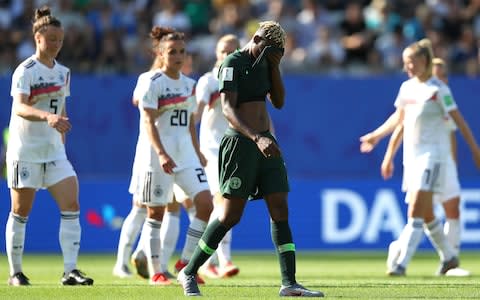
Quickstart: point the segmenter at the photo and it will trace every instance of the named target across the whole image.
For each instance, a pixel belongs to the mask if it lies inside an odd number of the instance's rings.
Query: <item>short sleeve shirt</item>
[[[236,92],[238,96],[237,101],[237,105],[247,102],[254,101],[264,101],[267,94],[271,88],[271,82],[270,71],[267,59],[264,55],[257,61],[248,53],[237,50],[226,57],[221,66],[219,72],[219,88],[220,92],[225,91],[229,91]]]
[[[29,104],[34,108],[54,114],[61,115],[65,105],[66,97],[70,95],[70,70],[64,66],[55,61],[54,67],[50,68],[38,61],[34,55],[20,64],[14,72],[12,77],[11,96],[14,97],[20,94],[28,96]],[[55,129],[49,126],[47,122],[35,121],[30,121],[15,114],[12,109],[9,127],[10,134],[7,155],[9,159],[26,161],[38,163],[49,162],[56,160],[66,159],[65,148],[62,139],[62,135]]]

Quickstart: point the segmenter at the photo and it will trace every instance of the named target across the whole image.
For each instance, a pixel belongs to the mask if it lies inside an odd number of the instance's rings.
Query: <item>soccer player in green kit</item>
[[[275,108],[280,109],[284,106],[285,91],[279,68],[285,41],[285,32],[277,22],[267,21],[259,23],[259,27],[247,45],[231,54],[223,62],[219,71],[219,90],[221,94],[222,110],[229,124],[221,143],[219,157],[220,179],[220,190],[225,202],[225,211],[218,219],[211,222],[202,236],[194,253],[188,264],[179,274],[177,279],[182,285],[186,296],[201,296],[196,279],[198,270],[214,251],[226,233],[240,221],[246,204],[249,199],[264,198],[271,218],[271,234],[279,258],[282,280],[282,284],[279,292],[279,296],[323,297],[323,292],[307,290],[295,280],[295,246],[288,221],[288,207],[287,198],[289,187],[286,168],[280,149],[275,139],[269,131],[269,117],[265,100],[267,96]]]

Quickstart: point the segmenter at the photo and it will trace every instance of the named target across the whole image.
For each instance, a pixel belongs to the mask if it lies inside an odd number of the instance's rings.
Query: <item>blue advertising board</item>
[[[364,250],[385,249],[391,240],[398,236],[406,219],[406,207],[403,193],[399,191],[400,181],[385,182],[380,180],[355,180],[333,181],[300,180],[292,179],[289,200],[290,222],[298,250],[330,250],[339,249]],[[81,249],[85,252],[112,252],[116,250],[122,222],[131,208],[130,196],[127,191],[129,179],[112,181],[82,181],[80,186],[82,237]],[[25,252],[52,252],[59,251],[58,235],[59,213],[54,202],[45,190],[37,192],[37,196],[27,228]],[[233,229],[233,250],[259,250],[272,249],[268,212],[263,200],[249,202],[241,222]],[[476,181],[464,181],[462,195],[462,249],[480,249],[480,187]],[[9,197],[7,187],[2,183],[0,190],[0,220],[6,220],[9,209]],[[181,237],[176,248],[181,248],[188,223],[187,214],[182,214],[181,225]],[[4,230],[0,230],[0,250],[5,250]],[[431,248],[426,238],[420,248]],[[442,212],[439,206],[438,213]]]

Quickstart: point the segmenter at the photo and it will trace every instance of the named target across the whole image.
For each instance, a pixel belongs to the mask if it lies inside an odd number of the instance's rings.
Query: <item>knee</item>
[[[222,224],[224,224],[227,228],[231,228],[233,227],[240,222],[241,218],[241,214],[227,214],[225,215],[220,217],[219,220]]]
[[[208,220],[213,209],[213,206],[212,197],[209,191],[202,191],[195,196],[194,203],[195,205],[197,218],[204,220]]]

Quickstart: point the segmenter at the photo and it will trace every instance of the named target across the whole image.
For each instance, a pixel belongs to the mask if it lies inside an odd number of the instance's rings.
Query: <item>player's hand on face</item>
[[[269,48],[265,49],[267,55],[267,59],[271,66],[277,66],[280,64],[281,58],[282,58],[284,54],[284,50],[281,48],[274,46],[266,46]]]
[[[64,133],[68,132],[71,128],[71,123],[70,123],[68,118],[67,117],[54,114],[49,114],[47,117],[47,121],[48,125],[55,129],[60,133]]]
[[[169,155],[165,153],[166,154],[160,154],[159,157],[160,166],[161,166],[165,173],[169,174],[173,174],[173,170],[176,166],[175,162],[173,160]]]
[[[363,153],[368,153],[372,151],[375,147],[378,142],[379,141],[377,137],[370,133],[367,134],[360,137],[360,139],[361,144],[360,145],[360,151]]]
[[[270,138],[268,137],[262,136],[257,140],[256,144],[257,146],[264,156],[268,158],[279,157],[281,156],[281,152],[279,148],[275,142]]]

